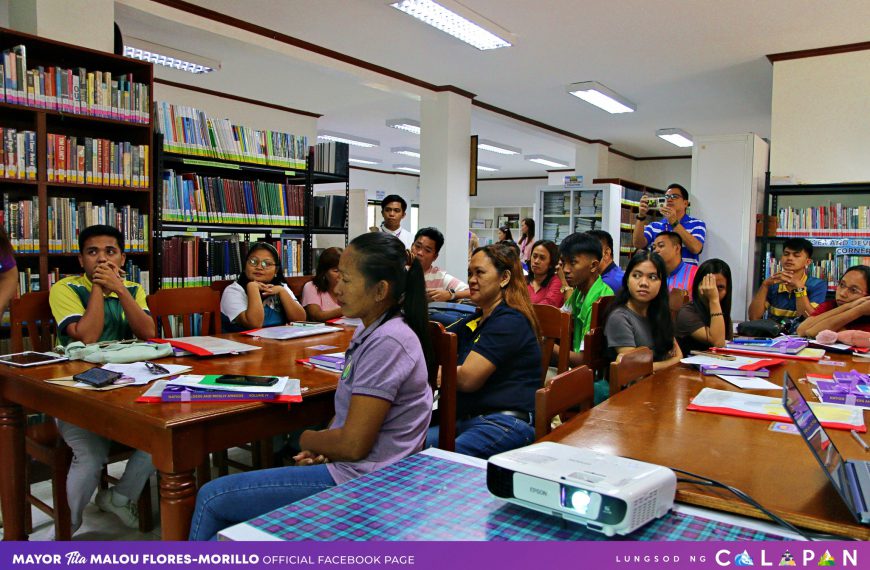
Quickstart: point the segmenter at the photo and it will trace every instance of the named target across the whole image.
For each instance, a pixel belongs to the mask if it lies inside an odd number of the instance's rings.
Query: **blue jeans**
[[[486,416],[477,416],[457,422],[457,435],[455,445],[455,451],[462,454],[485,459],[493,455],[528,445],[534,442],[535,436],[534,426],[517,418],[502,414],[491,414]],[[430,427],[427,434],[426,447],[438,447],[438,426]]]
[[[307,497],[336,485],[325,464],[320,464],[302,467],[281,467],[225,476],[209,482],[199,490],[189,538],[198,541],[215,539],[218,531],[238,523],[243,522]]]

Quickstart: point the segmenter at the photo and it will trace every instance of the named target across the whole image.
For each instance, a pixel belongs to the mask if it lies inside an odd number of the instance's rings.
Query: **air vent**
[[[501,498],[513,498],[513,472],[509,470],[490,463],[487,465],[487,486],[490,492],[494,495]]]
[[[656,515],[655,510],[657,499],[657,491],[652,491],[645,496],[634,502],[631,526],[633,528],[641,525],[650,520],[654,519]]]

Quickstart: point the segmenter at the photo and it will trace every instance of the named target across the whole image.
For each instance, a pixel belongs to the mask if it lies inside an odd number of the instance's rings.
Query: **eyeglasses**
[[[843,280],[838,283],[838,289],[845,289],[849,293],[855,296],[863,296],[867,293],[862,290],[855,286],[847,286]]]
[[[663,196],[667,199],[665,200],[671,201],[679,199],[682,199],[682,195],[678,193],[668,193]]]
[[[264,269],[268,269],[277,265],[273,262],[265,259],[261,260],[257,258],[252,258],[247,259],[247,262],[250,266],[255,267],[259,266]]]

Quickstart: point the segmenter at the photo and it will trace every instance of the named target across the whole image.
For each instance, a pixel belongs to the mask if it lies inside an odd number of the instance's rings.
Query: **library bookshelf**
[[[3,170],[0,183],[3,201],[3,225],[14,245],[21,278],[20,291],[45,290],[62,275],[79,273],[77,231],[96,222],[118,227],[125,236],[128,279],[141,282],[149,289],[153,246],[151,235],[153,178],[149,175],[153,164],[152,127],[151,117],[153,77],[151,64],[10,30],[0,28],[0,48],[3,68],[0,103],[0,126],[3,130]]]

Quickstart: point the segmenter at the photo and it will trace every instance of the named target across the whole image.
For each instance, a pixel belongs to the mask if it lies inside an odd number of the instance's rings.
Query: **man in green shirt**
[[[573,317],[573,337],[569,355],[569,365],[573,367],[581,365],[583,361],[582,345],[584,337],[590,331],[592,306],[598,298],[614,295],[613,291],[600,277],[600,264],[602,257],[601,241],[585,233],[575,232],[564,239],[559,246],[563,272],[568,285],[573,291],[565,303],[563,310],[571,313]],[[556,350],[553,356],[558,357]]]

